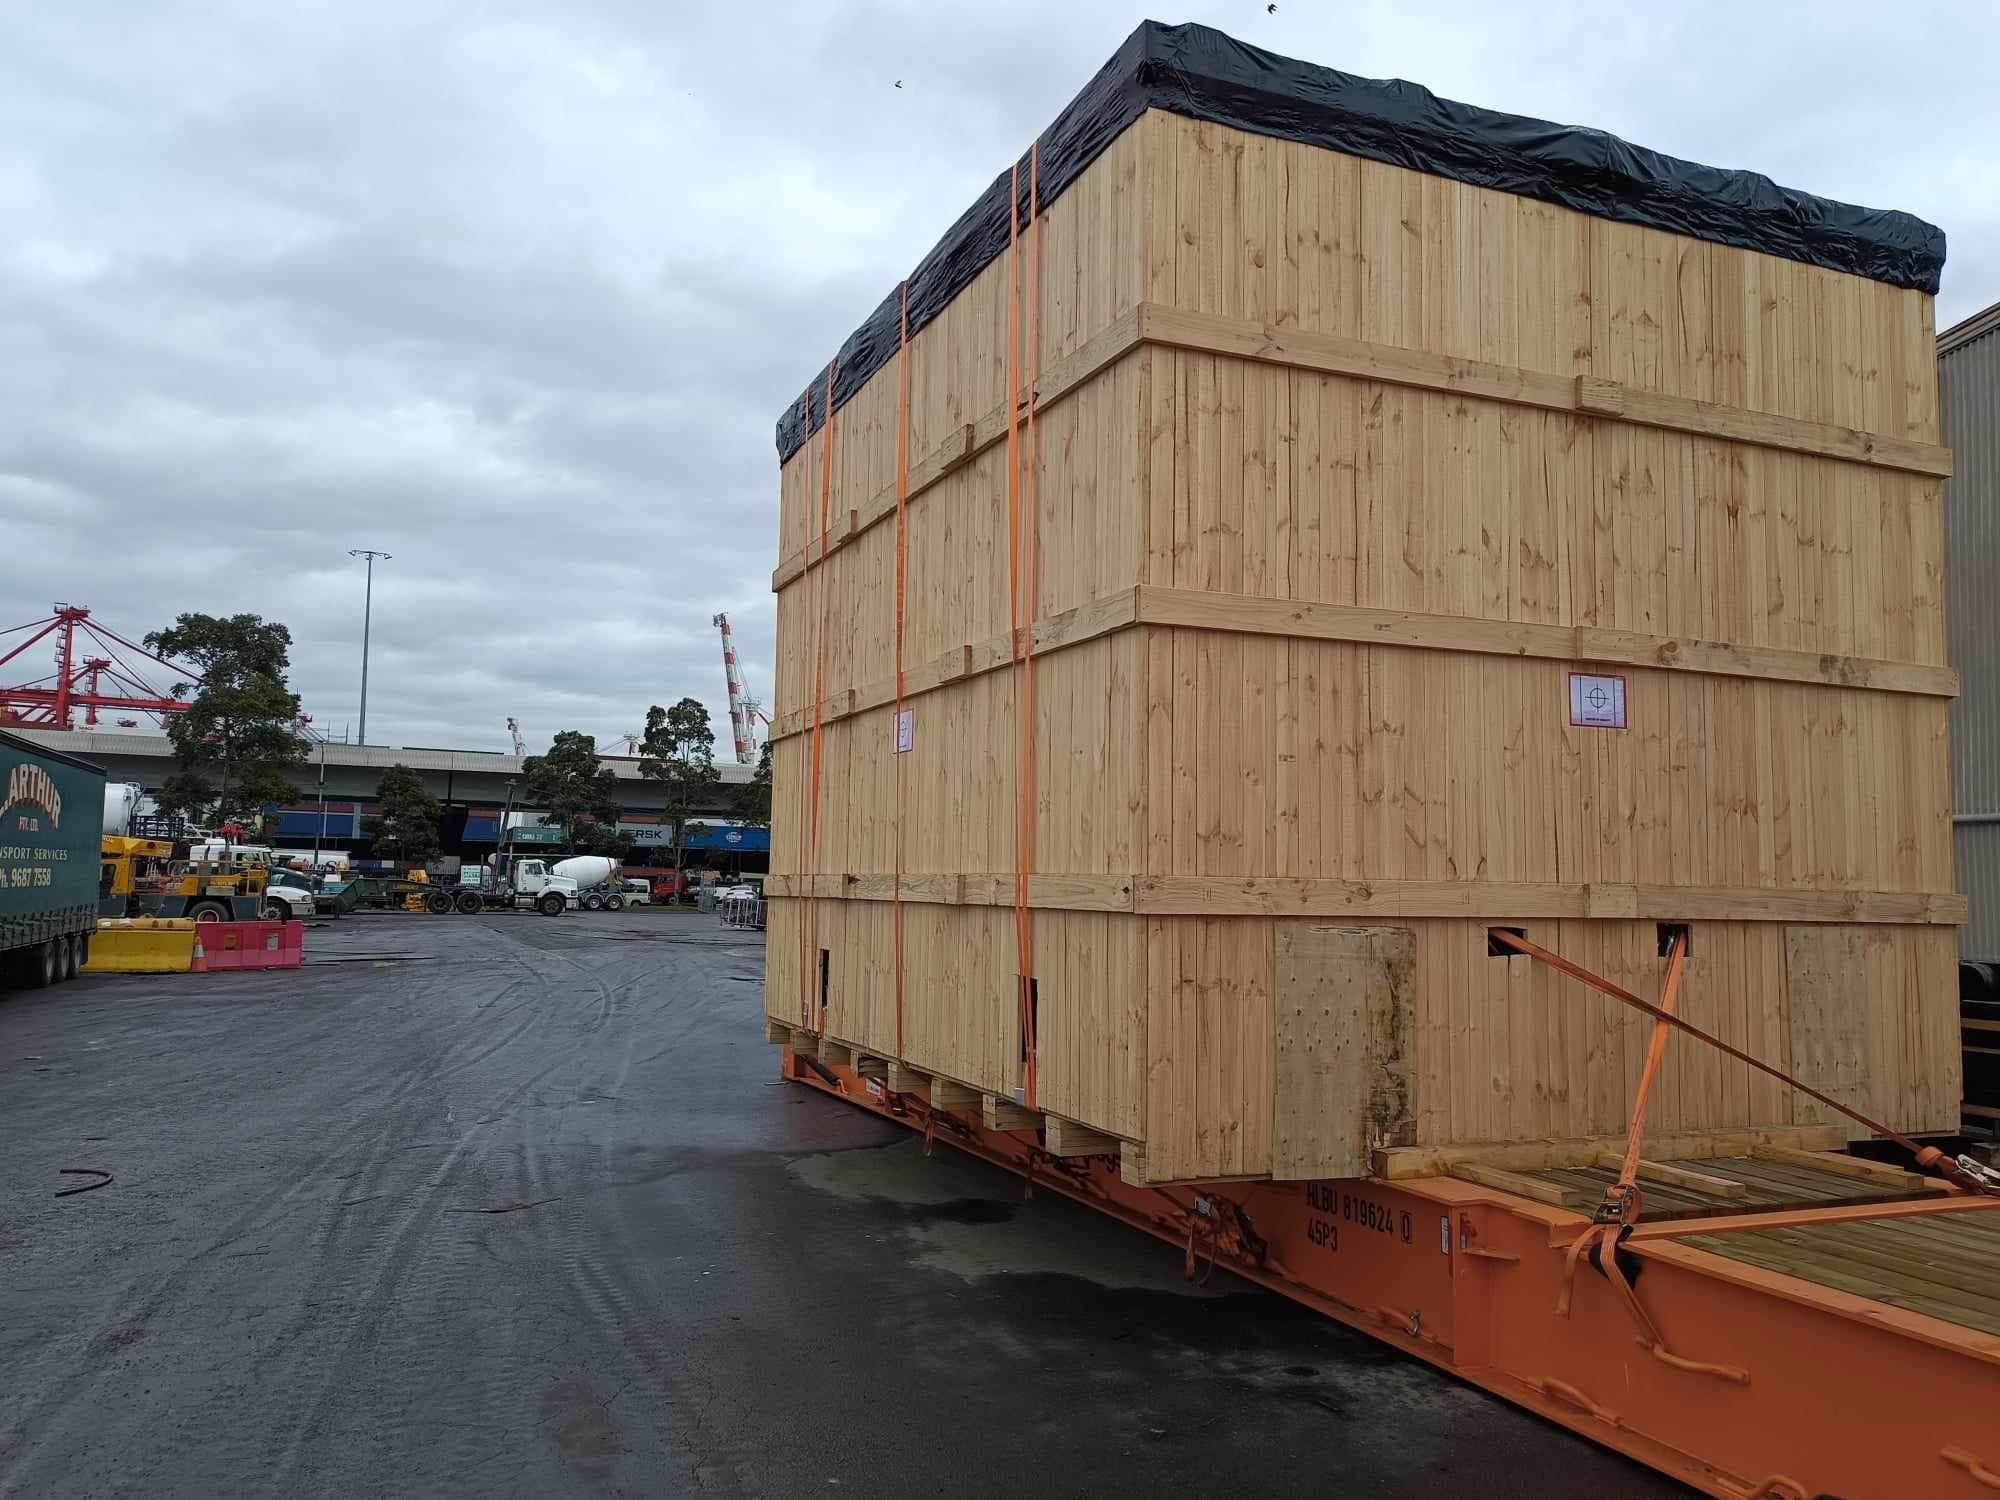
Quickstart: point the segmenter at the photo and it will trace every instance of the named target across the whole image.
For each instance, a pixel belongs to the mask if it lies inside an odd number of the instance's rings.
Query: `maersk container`
[[[0,988],[37,987],[73,977],[88,957],[88,942],[96,929],[100,839],[107,777],[101,768],[0,732]]]

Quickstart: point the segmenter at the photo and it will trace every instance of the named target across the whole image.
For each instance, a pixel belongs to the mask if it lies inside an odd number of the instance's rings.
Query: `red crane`
[[[89,608],[56,602],[50,616],[0,632],[0,647],[7,638],[27,632],[24,638],[0,651],[0,669],[40,642],[54,638],[56,657],[55,672],[15,686],[0,686],[0,724],[75,729],[75,711],[83,710],[83,728],[96,727],[100,710],[151,715],[160,724],[189,706],[187,701],[155,686],[129,658],[136,657],[172,673],[175,682],[200,683],[199,675],[92,621]],[[84,634],[83,654],[79,654],[78,632]],[[119,719],[120,724],[130,728],[137,720]],[[92,645],[105,654],[91,654]]]
[[[735,648],[731,629],[725,613],[715,613],[711,623],[720,631],[735,756],[737,763],[751,764],[756,760],[754,718],[763,718],[768,727],[770,721],[747,692]]]

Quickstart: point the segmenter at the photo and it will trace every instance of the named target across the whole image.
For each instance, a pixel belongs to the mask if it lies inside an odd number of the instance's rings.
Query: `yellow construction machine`
[[[101,839],[99,916],[122,917],[188,917],[198,922],[254,920],[263,915],[269,870],[262,861],[232,853],[187,858],[187,848],[168,841],[106,834]]]
[[[172,858],[174,846],[170,841],[105,834],[101,841],[98,912],[100,916],[122,918],[136,915],[135,900],[140,891],[154,886]]]

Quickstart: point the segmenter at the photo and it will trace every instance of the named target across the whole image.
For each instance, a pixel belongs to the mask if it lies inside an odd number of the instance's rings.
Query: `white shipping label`
[[[905,708],[899,712],[896,723],[895,754],[907,753],[912,750],[914,737],[914,708]]]
[[[1571,673],[1569,677],[1570,724],[1576,726],[1608,728],[1622,730],[1627,729],[1626,700],[1626,680],[1623,676]]]

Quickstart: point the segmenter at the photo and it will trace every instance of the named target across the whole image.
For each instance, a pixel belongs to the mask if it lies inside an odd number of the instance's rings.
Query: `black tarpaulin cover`
[[[1908,213],[1851,206],[1780,186],[1760,174],[1703,166],[1638,147],[1606,133],[1490,111],[1444,99],[1409,82],[1369,80],[1263,51],[1207,27],[1144,22],[1039,139],[1042,206],[1052,202],[1148,107],[1562,205],[1589,214],[1762,252],[1935,295],[1946,249],[1942,230]],[[1003,171],[907,278],[910,334],[925,328],[1008,245],[1008,172]],[[837,409],[896,354],[902,291],[894,289],[842,346],[834,362],[833,403]],[[777,422],[780,461],[787,460],[826,419],[825,367]],[[1025,229],[1029,172],[1022,156],[1014,222]]]

